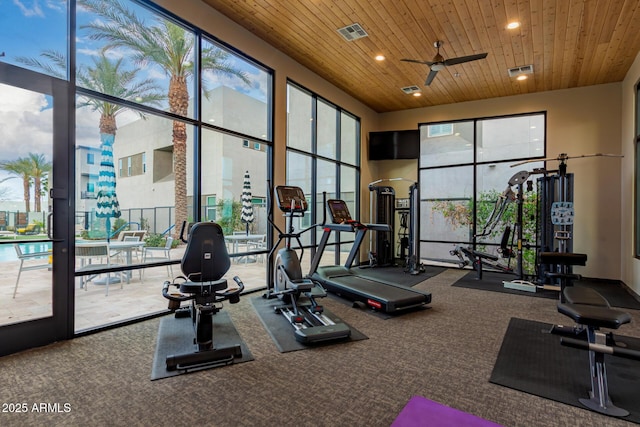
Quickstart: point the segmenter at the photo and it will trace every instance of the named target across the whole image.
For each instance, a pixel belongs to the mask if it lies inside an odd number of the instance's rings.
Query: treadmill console
[[[300,187],[292,186],[277,186],[275,190],[277,207],[283,212],[288,213],[304,213],[308,208],[308,204],[303,191]]]
[[[331,199],[327,201],[327,205],[329,209],[332,218],[332,222],[336,224],[350,223],[354,222],[351,216],[345,201],[336,199]]]

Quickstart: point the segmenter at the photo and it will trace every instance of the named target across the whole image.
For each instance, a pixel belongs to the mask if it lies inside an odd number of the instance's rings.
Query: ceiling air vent
[[[511,77],[515,77],[519,75],[526,74],[532,74],[533,72],[533,65],[525,65],[523,66],[515,67],[508,70],[509,76]]]
[[[407,94],[412,94],[417,92],[421,92],[421,89],[417,86],[413,85],[415,86],[409,86],[401,88],[402,91]]]
[[[357,23],[355,23],[344,27],[337,30],[343,37],[346,41],[351,41],[365,37],[368,37],[368,33]]]

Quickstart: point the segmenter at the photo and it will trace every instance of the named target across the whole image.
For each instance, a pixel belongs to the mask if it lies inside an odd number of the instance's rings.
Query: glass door
[[[72,337],[72,329],[70,317],[73,288],[69,286],[69,240],[72,206],[69,206],[69,185],[73,171],[69,171],[70,130],[68,84],[64,81],[0,62],[0,178],[0,269],[4,272],[0,287],[0,356]]]

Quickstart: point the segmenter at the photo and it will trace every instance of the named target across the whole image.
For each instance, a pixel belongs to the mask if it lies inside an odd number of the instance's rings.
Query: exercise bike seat
[[[195,298],[198,303],[208,303],[219,302],[227,300],[232,304],[238,303],[240,299],[240,294],[244,288],[238,278],[234,276],[234,280],[241,288],[227,289],[227,280],[222,278],[230,268],[230,260],[225,243],[222,228],[214,222],[201,222],[193,225],[189,233],[187,244],[181,263],[182,271],[187,280],[181,283],[175,283],[182,294],[187,294],[192,297],[170,298],[168,292],[163,291],[164,297],[177,302]],[[168,284],[164,287],[168,289]]]

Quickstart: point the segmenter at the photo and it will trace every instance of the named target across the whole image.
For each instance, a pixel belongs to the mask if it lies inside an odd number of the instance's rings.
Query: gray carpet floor
[[[69,411],[60,413],[0,413],[0,426],[194,426],[389,426],[412,396],[418,395],[506,426],[626,426],[634,424],[490,383],[489,379],[511,317],[515,317],[549,323],[567,323],[567,318],[557,313],[555,300],[456,287],[451,286],[465,271],[451,269],[424,281],[415,288],[431,291],[433,297],[432,308],[384,320],[328,298],[322,303],[331,311],[368,336],[366,340],[281,354],[258,318],[247,295],[239,304],[224,306],[255,359],[250,362],[153,381],[150,375],[160,318],[0,358],[0,402],[49,403],[69,404]],[[631,310],[632,323],[620,329],[620,334],[640,337],[640,311]]]

